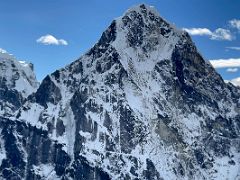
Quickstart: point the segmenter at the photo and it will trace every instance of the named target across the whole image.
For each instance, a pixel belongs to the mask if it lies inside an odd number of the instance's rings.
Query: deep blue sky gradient
[[[229,28],[228,21],[232,19],[240,19],[240,0],[211,0],[207,1],[201,0],[130,0],[113,1],[107,0],[90,0],[86,1],[78,0],[0,0],[0,47],[15,55],[17,58],[33,62],[35,66],[35,71],[39,80],[43,80],[43,77],[57,69],[63,67],[76,59],[90,48],[91,48],[114,18],[122,15],[128,8],[137,4],[144,3],[154,6],[159,11],[161,16],[170,22],[175,24],[178,28],[206,27],[213,31],[218,28]],[[240,58],[240,51],[226,50],[227,46],[240,46],[239,39],[239,33],[235,32],[236,40],[230,41],[214,41],[205,36],[194,36],[193,39],[202,55],[207,59],[236,58]],[[50,34],[58,38],[67,40],[69,46],[64,46],[44,45],[36,43],[36,39],[46,34]],[[227,73],[224,69],[219,70],[225,79],[231,79],[238,76],[240,72],[232,73]]]

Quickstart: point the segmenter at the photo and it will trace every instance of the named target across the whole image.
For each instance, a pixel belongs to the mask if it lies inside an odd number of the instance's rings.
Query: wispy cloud
[[[226,49],[237,50],[239,50],[240,52],[240,47],[226,47]]]
[[[227,68],[240,67],[240,58],[235,58],[237,59],[231,58],[229,59],[224,59],[210,60],[210,62],[213,66],[215,68]]]
[[[216,40],[226,40],[230,41],[234,39],[234,37],[231,33],[230,30],[221,28],[219,28],[214,31],[212,31],[207,28],[183,28],[183,30],[184,30],[190,34],[190,35],[197,36],[197,35],[200,36],[208,36],[211,38],[209,39]]]
[[[67,41],[63,39],[58,39],[52,35],[48,34],[44,36],[42,36],[36,40],[38,44],[39,43],[46,45],[68,45]]]
[[[238,71],[238,68],[229,68],[225,71],[232,73],[234,73]]]
[[[230,30],[225,29],[221,28],[219,28],[215,30],[212,34],[210,39],[215,40],[226,40],[230,41],[234,39],[233,35],[231,34]]]
[[[234,28],[238,28],[236,29],[240,30],[240,19],[233,19],[229,21],[230,26]]]

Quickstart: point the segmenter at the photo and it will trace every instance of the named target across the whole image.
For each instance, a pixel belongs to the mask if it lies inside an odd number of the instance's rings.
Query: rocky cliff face
[[[202,58],[188,34],[176,28],[161,18],[154,8],[144,5],[140,5],[130,9],[121,17],[115,19],[101,37],[97,44],[84,55],[74,62],[66,67],[56,71],[44,79],[37,91],[30,95],[17,111],[16,116],[8,118],[2,117],[0,122],[1,132],[1,163],[0,170],[2,178],[29,179],[140,179],[229,179],[239,178],[240,156],[240,89],[230,84],[226,84],[209,63]]]

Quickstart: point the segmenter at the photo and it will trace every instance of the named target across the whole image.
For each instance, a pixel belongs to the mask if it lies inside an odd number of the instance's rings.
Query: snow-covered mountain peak
[[[122,58],[121,62],[124,67],[124,69],[128,71],[129,68],[133,68],[137,71],[142,72],[151,71],[158,61],[165,59],[170,59],[175,46],[185,33],[182,31],[177,29],[172,25],[165,21],[159,14],[155,8],[147,5],[142,4],[133,7],[126,11],[123,16],[116,19],[111,25],[104,33],[106,37],[111,37],[112,41],[111,45],[115,48]]]
[[[38,81],[37,83],[36,77],[33,71],[33,64],[25,62],[26,61],[19,61],[12,55],[6,52],[0,52],[0,69],[1,69],[0,73],[1,79],[1,83],[5,84],[7,88],[12,89],[14,89],[22,93],[23,96],[26,97],[32,93],[36,90],[38,86]]]
[[[160,61],[166,59],[170,59],[172,55],[173,50],[179,41],[184,42],[191,40],[190,36],[187,35],[185,31],[179,30],[169,23],[162,18],[154,7],[149,6],[142,4],[133,7],[129,9],[121,16],[115,19],[107,29],[102,35],[98,42],[85,54],[88,56],[90,56],[98,61],[98,60],[107,50],[114,51],[114,55],[120,56],[120,62],[121,64],[127,72],[132,73],[135,71],[140,72],[152,71],[155,65]],[[74,63],[76,64],[86,58],[86,56],[83,56],[78,60]],[[92,66],[91,62],[87,66]],[[112,51],[107,53],[112,54]]]
[[[36,79],[36,77],[33,71],[33,64],[25,62],[26,61],[18,61],[13,55],[2,49],[0,49],[0,88],[1,86],[0,93],[0,115],[3,116],[7,117],[8,116],[12,116],[14,112],[18,109],[26,98],[31,94],[36,91],[39,85],[39,84]]]
[[[150,12],[156,16],[160,16],[159,12],[156,10],[154,6],[150,6],[146,4],[138,4],[140,5],[136,5],[128,9],[124,14],[127,15],[127,14],[132,12],[133,11],[143,14],[149,13]]]

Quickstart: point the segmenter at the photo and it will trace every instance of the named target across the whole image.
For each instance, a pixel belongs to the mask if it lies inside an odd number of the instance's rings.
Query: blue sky
[[[215,61],[215,67],[222,67],[216,70],[221,73],[224,79],[232,79],[240,77],[240,14],[239,9],[240,5],[240,1],[236,0],[213,0],[209,1],[197,0],[128,0],[115,1],[105,0],[104,1],[94,0],[83,1],[77,0],[43,0],[39,1],[31,0],[0,0],[0,17],[1,21],[0,32],[0,47],[15,55],[18,59],[30,61],[34,64],[37,77],[40,81],[46,75],[59,68],[63,67],[76,59],[95,44],[103,32],[111,22],[115,18],[122,15],[128,8],[137,4],[144,3],[155,6],[161,16],[170,22],[175,24],[179,28],[185,28],[192,35],[193,39],[204,58],[209,60],[217,60],[222,59],[222,62]],[[49,39],[53,44],[47,45]]]

